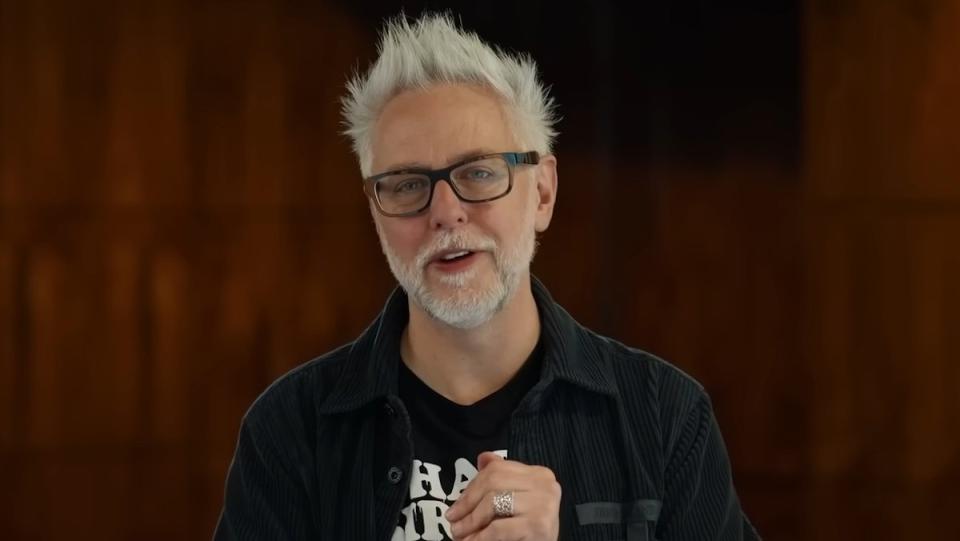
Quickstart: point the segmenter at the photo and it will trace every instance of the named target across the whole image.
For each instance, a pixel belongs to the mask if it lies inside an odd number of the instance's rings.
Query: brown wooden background
[[[92,2],[0,0],[0,539],[208,539],[213,529],[240,416],[265,385],[292,367],[353,337],[378,310],[392,282],[377,246],[347,143],[339,136],[337,99],[348,72],[371,58],[373,29],[357,5],[315,2]],[[807,1],[795,13],[797,122],[782,129],[762,103],[712,121],[715,134],[741,134],[744,121],[764,137],[717,149],[705,160],[603,145],[602,113],[604,92],[628,91],[601,79],[587,104],[562,84],[561,191],[555,224],[545,238],[534,269],[572,313],[591,327],[666,357],[704,382],[715,400],[745,507],[768,539],[959,539],[960,399],[960,3],[953,1]],[[765,152],[765,141],[786,129],[796,153]],[[539,33],[561,40],[566,29],[543,25]]]

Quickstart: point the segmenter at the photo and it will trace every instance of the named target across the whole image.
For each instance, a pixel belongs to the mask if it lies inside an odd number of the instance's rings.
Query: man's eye
[[[401,181],[394,186],[394,191],[399,193],[419,190],[423,188],[425,183],[422,179],[409,179],[407,180]]]
[[[486,169],[480,168],[473,168],[462,173],[462,177],[466,180],[476,181],[480,181],[489,180],[495,177],[494,173]]]

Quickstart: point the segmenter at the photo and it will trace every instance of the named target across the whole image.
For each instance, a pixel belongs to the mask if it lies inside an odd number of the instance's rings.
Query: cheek
[[[421,242],[421,234],[420,229],[413,224],[404,222],[386,223],[378,223],[378,232],[380,236],[381,242],[385,242],[389,245],[393,252],[402,257],[411,257],[416,254]]]
[[[535,189],[530,189],[530,184],[525,182],[522,192],[517,194],[518,196],[509,210],[509,215],[504,218],[504,223],[509,223],[512,232],[516,234],[521,232],[521,229],[530,227],[535,219],[538,203],[538,196]]]

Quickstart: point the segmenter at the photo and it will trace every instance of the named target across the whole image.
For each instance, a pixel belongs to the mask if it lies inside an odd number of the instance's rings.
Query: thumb
[[[480,454],[477,459],[478,470],[482,470],[490,463],[497,460],[503,460],[503,457],[491,451],[487,451]]]

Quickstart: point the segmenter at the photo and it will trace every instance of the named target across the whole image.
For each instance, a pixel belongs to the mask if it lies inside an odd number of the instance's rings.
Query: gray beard
[[[458,329],[471,329],[481,326],[502,310],[517,288],[528,271],[536,250],[536,234],[531,222],[514,248],[506,252],[491,239],[471,237],[461,232],[444,232],[439,235],[427,246],[420,251],[412,264],[405,263],[389,246],[380,234],[381,246],[393,274],[410,299],[434,320]],[[438,279],[448,291],[438,291],[426,281],[425,265],[432,253],[452,247],[476,249],[481,246],[494,255],[496,272],[492,283],[481,285],[482,273],[475,268]]]

